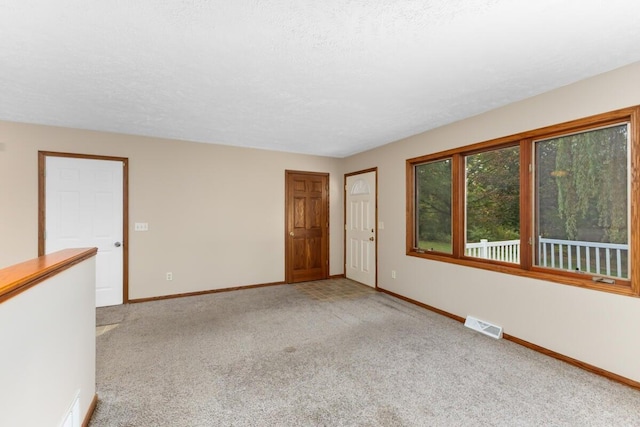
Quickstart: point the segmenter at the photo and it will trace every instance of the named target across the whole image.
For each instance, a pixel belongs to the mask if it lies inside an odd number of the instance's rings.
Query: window
[[[629,295],[640,295],[640,274],[634,272],[640,260],[640,228],[636,204],[631,200],[640,200],[640,184],[631,179],[632,172],[640,167],[638,120],[640,116],[640,107],[634,107],[460,148],[407,160],[407,255],[415,256]]]
[[[606,277],[629,278],[629,220],[628,123],[535,141],[536,185],[536,236],[537,242],[535,264],[542,267],[580,271]]]
[[[465,156],[466,185],[465,196],[466,239],[464,252],[466,256],[515,263],[520,263],[520,200],[519,147],[515,146],[481,152]]]
[[[451,158],[415,165],[415,181],[417,214],[415,219],[416,223],[415,247],[420,250],[440,252],[450,254],[452,253],[452,192]]]

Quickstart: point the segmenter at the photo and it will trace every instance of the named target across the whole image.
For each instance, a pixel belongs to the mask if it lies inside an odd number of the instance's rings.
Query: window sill
[[[467,258],[455,258],[451,255],[441,253],[429,252],[418,252],[410,250],[405,255],[425,259],[443,262],[475,268],[541,280],[599,291],[611,293],[626,296],[639,297],[638,292],[633,289],[631,283],[626,280],[619,280],[614,284],[599,283],[592,280],[593,275],[589,274],[584,274],[585,277],[578,277],[584,275],[567,272],[551,272],[547,269],[533,266],[531,270],[522,269],[519,265],[497,262],[487,261],[483,261]]]

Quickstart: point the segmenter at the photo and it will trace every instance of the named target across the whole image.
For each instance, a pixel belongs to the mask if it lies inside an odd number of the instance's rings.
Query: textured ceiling
[[[640,0],[621,0],[255,0],[0,0],[0,119],[25,122],[341,157],[362,151],[586,78],[640,60]]]

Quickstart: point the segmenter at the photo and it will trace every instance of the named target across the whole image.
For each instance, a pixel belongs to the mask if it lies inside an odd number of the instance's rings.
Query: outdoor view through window
[[[441,252],[451,254],[452,250],[452,179],[451,158],[427,163],[416,165],[415,172],[417,216],[416,221],[416,247],[422,250]]]
[[[473,257],[516,263],[520,263],[520,177],[519,146],[481,152],[481,153],[465,156],[466,170],[466,234],[465,255]]]
[[[613,126],[562,136],[535,142],[537,243],[535,250],[536,265],[546,267],[577,271],[599,275],[629,278],[629,244],[628,124],[620,124]]]

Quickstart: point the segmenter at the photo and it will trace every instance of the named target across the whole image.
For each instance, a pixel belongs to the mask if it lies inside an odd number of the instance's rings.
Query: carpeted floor
[[[501,426],[640,426],[640,392],[503,340],[495,340],[465,328],[462,324],[344,279],[298,285],[284,285],[98,309],[97,325],[119,325],[97,336],[97,390],[99,401],[90,426]]]

